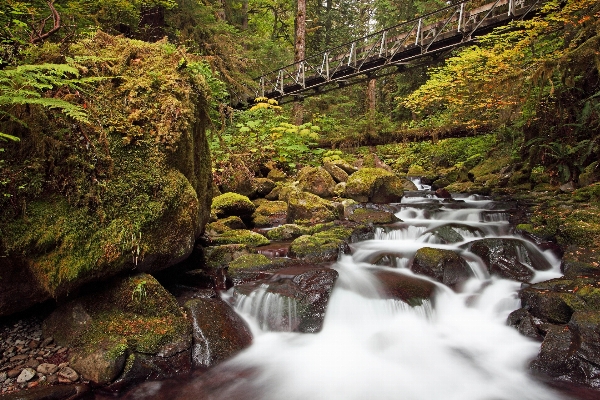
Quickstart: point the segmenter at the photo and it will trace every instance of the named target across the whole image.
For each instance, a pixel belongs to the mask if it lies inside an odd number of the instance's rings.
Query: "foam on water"
[[[351,255],[342,256],[334,267],[340,274],[330,298],[322,331],[316,335],[265,331],[243,304],[237,308],[252,324],[255,336],[254,344],[229,362],[233,366],[256,369],[259,373],[251,384],[264,399],[359,400],[369,399],[446,400],[545,400],[561,399],[559,395],[532,379],[528,374],[528,363],[537,355],[539,344],[528,339],[506,325],[507,314],[521,306],[517,294],[521,283],[492,277],[478,257],[453,245],[428,242],[432,235],[426,230],[442,221],[467,223],[480,227],[486,224],[507,224],[505,214],[501,211],[486,214],[494,217],[481,217],[482,208],[490,201],[467,198],[468,210],[445,210],[433,214],[434,220],[426,220],[424,209],[405,208],[397,214],[419,222],[417,226],[403,225],[392,231],[376,230],[375,239],[353,244]],[[464,284],[461,292],[457,293],[437,283],[438,290],[432,302],[425,301],[422,306],[413,308],[398,300],[380,298],[380,285],[373,272],[381,268],[398,273],[413,274],[406,268],[415,251],[424,246],[455,250],[464,257],[476,276]],[[549,253],[543,253],[553,269],[544,272],[536,271],[535,281],[559,276],[559,261]],[[385,253],[395,258],[396,268],[378,267],[369,263]],[[480,236],[460,228],[460,232],[467,242]],[[496,237],[499,229],[483,229]],[[418,197],[406,201],[416,204]]]

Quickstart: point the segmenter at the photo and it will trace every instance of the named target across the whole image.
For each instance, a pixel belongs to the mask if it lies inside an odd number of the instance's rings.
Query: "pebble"
[[[34,369],[30,368],[26,368],[21,371],[21,372],[17,378],[17,383],[24,383],[29,381],[35,377],[36,376],[36,372]]]
[[[56,344],[53,337],[44,337],[41,328],[41,320],[34,316],[10,323],[0,323],[0,393],[3,395],[38,386],[41,382],[45,385],[53,385],[62,382],[70,384],[80,379],[79,375],[64,361],[68,359],[69,349]]]

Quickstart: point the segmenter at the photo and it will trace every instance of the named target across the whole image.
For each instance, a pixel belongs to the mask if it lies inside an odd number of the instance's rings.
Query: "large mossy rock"
[[[341,168],[337,165],[331,162],[325,162],[323,168],[329,173],[336,183],[345,182],[348,180],[349,175],[345,170]]]
[[[295,190],[291,190],[287,198],[288,207],[287,218],[287,223],[308,222],[317,223],[334,221],[339,217],[340,213],[337,206],[333,202],[323,199],[318,196],[311,193]]]
[[[231,357],[251,344],[252,340],[252,335],[248,326],[242,318],[228,305],[221,299],[195,299],[186,302],[184,307],[193,327],[192,363],[196,367],[210,367]]]
[[[328,301],[338,276],[337,271],[327,268],[318,268],[297,266],[281,269],[267,279],[236,286],[234,292],[234,297],[237,305],[256,317],[260,325],[265,329],[276,331],[287,331],[311,333],[319,332],[322,328]]]
[[[427,280],[413,276],[408,275],[387,270],[375,270],[374,274],[380,283],[383,293],[381,293],[384,298],[390,298],[400,300],[411,306],[417,306],[422,305],[424,301],[432,301],[436,289],[435,284]]]
[[[214,236],[210,236],[210,241],[212,245],[241,244],[250,246],[255,247],[269,244],[270,242],[266,237],[258,233],[249,230],[242,229],[238,230],[232,230],[226,231],[221,234]]]
[[[403,182],[400,178],[391,172],[378,168],[363,168],[350,176],[346,184],[345,193],[347,197],[359,202],[386,203],[400,202],[404,192]]]
[[[213,198],[211,208],[215,213],[219,217],[236,216],[248,218],[254,213],[256,206],[252,203],[248,197],[237,193],[228,192]]]
[[[395,214],[395,211],[392,207],[385,205],[359,203],[357,204],[351,204],[345,207],[344,208],[344,216],[350,221],[363,224],[388,224],[401,221]]]
[[[424,247],[417,251],[409,268],[415,273],[427,276],[450,287],[455,287],[474,275],[466,261],[458,254],[452,250]]]
[[[141,274],[115,281],[99,292],[90,294],[63,305],[54,311],[42,324],[45,337],[53,337],[58,344],[72,348],[70,364],[86,379],[101,385],[105,385],[115,380],[122,379],[129,373],[136,357],[142,357],[157,365],[162,364],[173,364],[163,376],[175,371],[184,372],[190,369],[189,355],[191,344],[191,325],[180,309],[174,297],[163,288],[151,275]],[[141,378],[148,378],[149,374]]]
[[[278,227],[274,228],[270,230],[266,233],[268,239],[272,240],[276,240],[280,241],[294,239],[301,236],[309,233],[309,228],[294,224],[285,224]]]
[[[299,171],[297,181],[298,179],[298,187],[300,190],[308,192],[324,198],[331,198],[334,194],[334,190],[336,183],[332,177],[327,171],[327,170],[321,167],[313,168],[315,167],[304,167]]]
[[[201,74],[190,74],[180,67],[181,54],[172,51],[164,42],[149,43],[98,33],[94,37],[73,43],[69,53],[76,58],[94,60],[81,64],[82,77],[111,76],[119,78],[96,81],[94,88],[94,101],[86,101],[88,113],[101,123],[85,125],[37,112],[22,116],[28,127],[15,132],[3,125],[1,131],[21,137],[20,143],[8,144],[4,167],[8,176],[20,177],[10,183],[16,187],[26,184],[27,189],[9,200],[28,206],[15,208],[4,198],[0,199],[2,240],[3,271],[17,265],[35,286],[22,295],[18,304],[7,302],[0,294],[0,315],[12,314],[50,297],[61,298],[77,291],[83,284],[113,276],[128,270],[157,271],[175,264],[189,255],[209,216],[212,178],[210,157],[206,135],[208,88]],[[23,288],[22,278],[8,279],[8,274],[1,272],[0,293],[9,293],[5,288]],[[198,61],[194,55],[185,54],[187,62]],[[24,174],[12,174],[16,171],[28,171]]]
[[[252,223],[254,227],[271,227],[280,225],[286,221],[287,217],[287,210],[288,206],[286,202],[282,201],[271,201],[264,199],[259,199],[254,201],[254,203],[257,207],[255,211],[252,215]]]
[[[538,270],[542,271],[551,269],[551,266],[541,253],[531,243],[517,239],[497,238],[490,239],[481,239],[470,242],[466,247],[472,252],[481,258],[487,267],[490,274],[523,282],[529,282],[534,275],[534,270]]]

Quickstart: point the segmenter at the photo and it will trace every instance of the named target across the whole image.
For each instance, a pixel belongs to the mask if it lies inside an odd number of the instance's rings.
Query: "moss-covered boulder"
[[[195,299],[186,302],[184,307],[193,328],[192,362],[195,367],[210,367],[231,357],[251,344],[252,336],[249,327],[245,322],[230,306],[220,299]]]
[[[417,251],[410,265],[410,269],[415,273],[431,277],[435,280],[453,288],[462,283],[474,275],[466,261],[458,254],[451,250],[427,247],[423,247]]]
[[[143,274],[134,276],[114,281],[98,292],[90,294],[59,307],[44,322],[43,327],[44,335],[53,337],[58,344],[73,348],[71,355],[71,366],[81,373],[84,379],[103,385],[127,374],[131,365],[128,360],[132,360],[138,355],[149,357],[156,363],[177,361],[180,372],[189,371],[191,364],[182,360],[189,358],[191,345],[191,326],[180,309],[174,297],[163,288],[151,275]],[[188,354],[181,358],[181,353]]]
[[[282,171],[278,169],[271,169],[268,174],[267,178],[277,183],[277,182],[281,182],[286,180],[287,179],[287,175]]]
[[[287,218],[287,223],[306,222],[310,222],[314,223],[334,221],[339,217],[340,213],[338,208],[333,202],[323,199],[316,195],[307,192],[291,191],[287,201],[288,205]]]
[[[254,202],[257,207],[255,211],[252,215],[252,222],[254,227],[268,227],[280,225],[286,221],[287,217],[287,210],[288,206],[286,202],[282,201],[269,201],[265,199],[259,199]]]
[[[357,171],[358,171],[358,168],[350,164],[344,160],[343,159],[339,159],[337,160],[332,160],[330,163],[338,167],[343,170],[346,174],[351,175]]]
[[[252,215],[256,208],[256,207],[247,196],[241,195],[237,193],[228,192],[216,197],[212,199],[212,204],[211,208],[218,217],[233,216],[248,217]]]
[[[241,229],[243,230],[233,230],[227,231],[215,236],[210,237],[210,241],[212,245],[241,244],[242,244],[254,247],[265,245],[270,243],[268,239],[264,236],[258,233],[248,230]]]
[[[250,254],[252,252],[252,248],[246,244],[225,244],[223,245],[206,247],[205,252],[205,258],[204,269],[211,270],[216,270],[221,268],[225,268],[234,260],[244,255]]]
[[[387,224],[401,221],[395,214],[395,210],[388,206],[368,203],[359,203],[350,205],[344,208],[344,216],[350,221],[363,224]]]
[[[583,172],[579,176],[579,182],[581,186],[587,186],[600,181],[600,164],[597,160],[586,167]]]
[[[226,231],[234,229],[246,229],[246,226],[239,216],[230,216],[207,224],[205,228],[205,232],[209,235],[215,235],[223,233]]]
[[[403,196],[404,190],[402,181],[399,177],[392,173],[383,169],[377,168],[363,168],[350,176],[347,182],[346,187],[345,196],[359,202],[388,203],[399,202]]]
[[[298,237],[309,233],[309,228],[305,227],[295,224],[285,224],[278,227],[274,228],[270,230],[266,233],[268,239],[272,240],[276,240],[280,241],[294,239]]]
[[[143,271],[157,271],[177,263],[189,255],[209,216],[211,185],[211,163],[206,137],[208,88],[202,76],[180,67],[181,55],[165,42],[149,43],[99,33],[69,46],[69,56],[80,60],[78,67],[83,77],[110,76],[119,78],[99,80],[89,92],[73,95],[67,91],[54,95],[76,97],[100,123],[84,124],[37,109],[20,116],[26,124],[9,126],[2,123],[1,131],[21,137],[21,142],[7,144],[3,167],[6,176],[12,176],[9,186],[27,187],[9,198],[0,198],[2,239],[3,262],[23,268],[35,283],[44,295],[36,299],[24,295],[19,303],[7,308],[0,297],[0,315],[5,315],[28,307],[49,297],[59,298],[75,291],[84,284],[136,268]],[[19,281],[11,282],[3,275],[0,284],[20,288]],[[199,62],[197,57],[186,53],[187,62]],[[41,52],[58,50],[50,45]],[[28,205],[15,207],[10,202]],[[93,92],[93,99],[86,94]]]
[[[336,183],[328,172],[322,167],[315,168],[311,167],[304,167],[299,171],[297,181],[298,179],[298,187],[300,190],[308,192],[324,198],[329,198],[333,196]]]
[[[348,180],[349,174],[337,165],[331,162],[325,162],[324,165],[324,169],[329,173],[336,183],[345,182]]]
[[[351,241],[351,237],[353,232],[353,228],[336,227],[310,235],[304,235],[299,237],[292,242],[290,246],[290,256],[302,259],[308,262],[316,262],[314,263],[333,261],[337,260],[339,253],[344,252],[347,248],[347,244]]]

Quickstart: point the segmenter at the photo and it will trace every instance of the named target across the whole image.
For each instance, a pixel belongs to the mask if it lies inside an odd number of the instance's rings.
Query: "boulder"
[[[193,327],[192,363],[196,367],[210,367],[234,355],[251,344],[252,340],[252,335],[245,321],[221,299],[196,299],[186,302],[184,307]]]
[[[350,176],[347,182],[345,196],[358,202],[387,203],[400,202],[404,192],[402,180],[394,174],[383,169],[377,168],[364,168]]]
[[[300,190],[308,192],[324,198],[331,198],[334,194],[334,190],[336,183],[328,172],[322,167],[315,168],[311,167],[304,167],[299,171],[297,181],[298,179],[298,187]]]
[[[410,269],[415,273],[427,276],[450,287],[454,288],[473,276],[473,273],[466,261],[458,254],[452,250],[424,247],[417,251],[410,265]]]
[[[301,236],[309,233],[309,229],[295,224],[286,224],[269,230],[266,234],[268,239],[273,240],[287,240],[294,239]]]
[[[251,246],[244,244],[228,244],[224,245],[207,247],[206,250],[204,268],[210,270],[215,270],[226,267],[234,260],[243,255],[251,254]]]
[[[152,276],[145,274],[138,275],[113,281],[98,291],[65,304],[56,309],[43,323],[44,336],[52,336],[57,344],[72,348],[71,357],[71,365],[80,367],[83,378],[99,384],[107,384],[119,374],[118,381],[128,376],[133,358],[140,356],[157,365],[167,365],[180,371],[189,370],[190,365],[184,363],[185,359],[190,357],[191,339],[191,326],[180,309],[174,297],[163,288]],[[151,375],[147,373],[141,380]]]
[[[270,193],[276,186],[276,184],[273,180],[266,178],[254,178],[253,182],[255,194],[259,197],[264,197]]]
[[[287,178],[286,174],[282,171],[277,169],[271,169],[268,174],[267,177],[270,181],[271,180],[275,182],[281,182],[286,180]]]
[[[422,305],[424,300],[432,300],[435,290],[435,285],[431,282],[427,280],[387,270],[376,270],[373,274],[377,277],[381,284],[383,292],[382,294],[384,298],[389,298],[401,300],[411,306],[415,306]]]
[[[380,224],[387,224],[401,221],[395,214],[395,210],[391,207],[387,205],[383,205],[368,203],[359,203],[357,204],[351,204],[344,208],[344,216],[350,221],[359,223]]]
[[[258,233],[248,230],[243,229],[239,230],[232,230],[226,231],[221,234],[210,237],[210,241],[212,245],[241,244],[243,244],[254,247],[265,245],[270,243],[268,239],[264,236]]]
[[[316,223],[333,221],[337,219],[340,214],[338,209],[335,204],[316,195],[307,192],[291,191],[287,200],[288,206],[287,219],[287,223],[306,222]]]
[[[215,235],[223,233],[226,231],[234,229],[246,229],[246,226],[239,216],[230,216],[210,223],[206,225],[205,232],[209,235]]]
[[[312,333],[321,331],[328,301],[335,282],[338,276],[337,270],[326,268],[302,267],[298,266],[279,270],[268,279],[236,286],[234,290],[234,298],[238,307],[242,308],[256,317],[260,325],[265,329],[276,331],[286,331]]]
[[[256,208],[256,206],[252,203],[248,197],[235,193],[228,192],[214,198],[213,199],[211,208],[219,218],[230,216],[249,217],[252,215]]]
[[[330,163],[343,170],[346,174],[351,175],[357,171],[359,169],[351,165],[347,162],[344,160],[340,159],[338,160],[332,160]]]
[[[551,269],[551,265],[535,247],[531,243],[517,239],[497,238],[491,239],[481,239],[468,243],[466,246],[470,251],[480,257],[487,267],[490,274],[527,283],[534,275],[534,270],[547,270]]]
[[[280,225],[286,221],[287,215],[287,203],[283,201],[271,201],[263,199],[255,200],[256,209],[252,216],[252,222],[255,227],[268,227]]]
[[[430,233],[435,238],[437,243],[448,244],[462,242],[467,238],[479,237],[483,237],[484,233],[481,229],[464,224],[454,223],[439,226],[426,231],[426,233]]]
[[[402,179],[402,184],[404,189],[408,191],[414,191],[418,190],[418,188],[414,182],[408,179]]]
[[[332,162],[325,162],[323,166],[325,170],[329,173],[334,180],[336,183],[345,182],[348,180],[349,174],[337,165]]]
[[[351,239],[353,229],[341,227],[337,227],[316,233],[312,235],[304,235],[297,238],[291,243],[289,255],[303,260],[307,262],[315,263],[336,261],[340,253],[348,249],[348,243]]]

